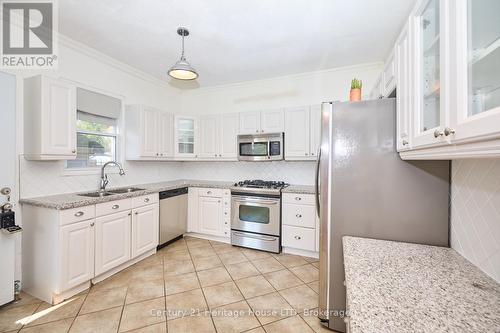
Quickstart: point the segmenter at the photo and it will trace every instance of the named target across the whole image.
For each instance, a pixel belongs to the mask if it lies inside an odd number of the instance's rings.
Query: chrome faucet
[[[101,192],[105,192],[106,186],[107,186],[109,182],[107,178],[107,174],[105,174],[105,167],[109,165],[116,165],[119,169],[119,175],[121,176],[125,175],[125,171],[124,171],[122,166],[120,163],[113,161],[109,161],[102,166],[101,171],[100,191]]]

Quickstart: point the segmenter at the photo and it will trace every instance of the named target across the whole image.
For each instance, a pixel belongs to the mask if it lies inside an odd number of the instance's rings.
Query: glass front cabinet
[[[413,136],[412,143],[413,147],[421,147],[431,145],[446,144],[446,139],[443,133],[443,128],[445,124],[447,108],[446,101],[446,88],[449,83],[446,79],[446,65],[447,60],[444,39],[443,37],[447,29],[447,24],[445,8],[447,4],[447,0],[428,0],[423,1],[410,20],[414,33],[414,43],[413,62],[414,66],[413,99]]]
[[[457,143],[465,141],[471,141],[495,138],[500,136],[500,0],[455,0],[450,3],[453,21],[452,30],[453,34],[449,44],[457,51],[455,60],[452,80],[455,84],[453,95],[452,111],[450,115],[450,128],[452,141]]]
[[[411,136],[410,145],[405,146],[398,144],[402,159],[445,159],[496,156],[500,154],[500,0],[420,0],[409,17],[410,34],[409,65],[406,74],[410,76],[410,105],[408,114]],[[401,82],[397,82],[397,89],[401,88]],[[401,142],[407,138],[399,137]],[[398,72],[398,78],[403,77]]]
[[[185,116],[175,116],[175,157],[193,158],[197,158],[197,122],[195,117]]]

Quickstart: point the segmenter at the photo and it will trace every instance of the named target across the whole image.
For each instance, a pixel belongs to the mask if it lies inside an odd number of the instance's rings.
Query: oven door
[[[269,235],[280,236],[280,199],[277,198],[250,196],[232,195],[232,212],[231,229],[251,232]]]

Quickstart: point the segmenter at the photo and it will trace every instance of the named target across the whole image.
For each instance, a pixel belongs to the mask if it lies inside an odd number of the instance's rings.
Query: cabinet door
[[[210,235],[221,236],[224,234],[223,229],[222,206],[222,199],[219,197],[210,197],[200,196],[198,199],[198,214],[199,232]]]
[[[255,134],[260,133],[260,131],[261,115],[259,111],[252,111],[250,112],[246,112],[240,113],[240,131],[239,129],[240,134]]]
[[[285,159],[309,159],[310,143],[310,132],[309,134],[310,128],[309,124],[310,116],[309,106],[305,107],[291,108],[285,110]]]
[[[129,260],[131,256],[130,246],[131,242],[130,236],[131,222],[131,213],[126,211],[106,216],[100,217],[96,219],[95,238],[95,272],[96,276]]]
[[[175,119],[175,155],[181,157],[193,158],[196,157],[197,151],[196,142],[197,144],[197,125],[196,118],[192,117],[182,116],[177,116]]]
[[[456,47],[457,76],[451,81],[456,82],[456,87],[453,91],[452,106],[451,110],[455,110],[450,117],[450,128],[445,132],[451,137],[453,142],[462,142],[476,140],[500,137],[500,21],[498,15],[500,11],[500,1],[494,0],[457,0],[451,2],[452,12],[451,16],[457,19],[453,25],[450,40],[451,45]]]
[[[279,133],[284,131],[284,113],[283,109],[275,109],[271,110],[265,110],[261,112],[261,133]]]
[[[41,119],[42,125],[42,154],[59,155],[63,155],[76,157],[76,86],[57,80],[43,77],[42,82],[42,115]]]
[[[88,220],[79,222],[60,227],[60,266],[61,272],[59,285],[56,292],[60,293],[87,281],[91,280],[94,276],[94,220]]]
[[[217,115],[208,115],[199,117],[199,156],[206,159],[214,159],[218,158],[219,154],[219,144],[220,140],[219,131],[219,121],[220,117]]]
[[[160,157],[173,157],[174,153],[174,118],[172,114],[164,112],[161,112],[159,115],[160,130],[158,134],[160,139]]]
[[[310,108],[310,154],[315,160],[321,143],[321,105],[312,105]]]
[[[399,152],[410,148],[410,114],[410,82],[409,41],[408,27],[405,27],[396,44],[396,69],[397,77],[396,81],[397,87],[396,105],[397,111],[397,148]]]
[[[158,204],[146,206],[132,210],[132,259],[154,248],[158,245],[159,229],[159,207]]]
[[[141,113],[141,136],[142,140],[141,145],[141,155],[147,157],[159,156],[159,149],[158,126],[158,111],[145,107]]]
[[[219,156],[224,159],[237,160],[237,137],[239,133],[239,114],[235,113],[236,114],[223,114],[221,117],[221,140]]]
[[[446,25],[447,20],[443,19],[445,9],[442,5],[446,0],[425,0],[413,18],[415,47],[414,57],[415,73],[414,93],[415,97],[414,104],[413,134],[412,145],[416,147],[447,144],[443,131],[446,120],[446,84],[450,84],[446,80],[445,65],[448,60],[445,46],[442,42],[442,36],[446,31]]]

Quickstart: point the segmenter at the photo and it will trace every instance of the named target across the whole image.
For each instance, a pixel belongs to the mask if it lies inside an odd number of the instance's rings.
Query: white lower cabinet
[[[131,247],[132,259],[154,248],[158,245],[159,229],[159,209],[158,205],[150,205],[132,210],[132,238]]]
[[[318,223],[316,215],[315,198],[313,194],[303,194],[283,193],[282,198],[282,245],[285,252],[310,255],[318,255],[319,247]]]
[[[96,218],[95,227],[95,272],[96,276],[105,272],[127,261],[131,258],[130,246],[131,222],[131,215],[130,211],[126,211],[106,216]]]
[[[158,194],[142,196],[65,210],[58,210],[27,205],[23,206],[23,289],[30,294],[49,303],[56,304],[90,287],[91,280],[104,278],[133,263],[149,252],[153,253],[158,244],[159,222],[159,205]]]
[[[89,280],[94,277],[94,219],[93,219],[62,226],[60,229],[60,250],[61,252],[59,265],[61,269],[58,286],[55,291],[59,293],[63,291],[74,287]]]
[[[230,237],[231,197],[230,189],[206,188],[189,188],[188,202],[188,232],[209,236],[222,237],[226,238]]]
[[[200,228],[199,232],[210,235],[218,236],[222,236],[223,231],[222,218],[222,197],[212,197],[200,196],[198,203],[198,210],[199,214]]]

